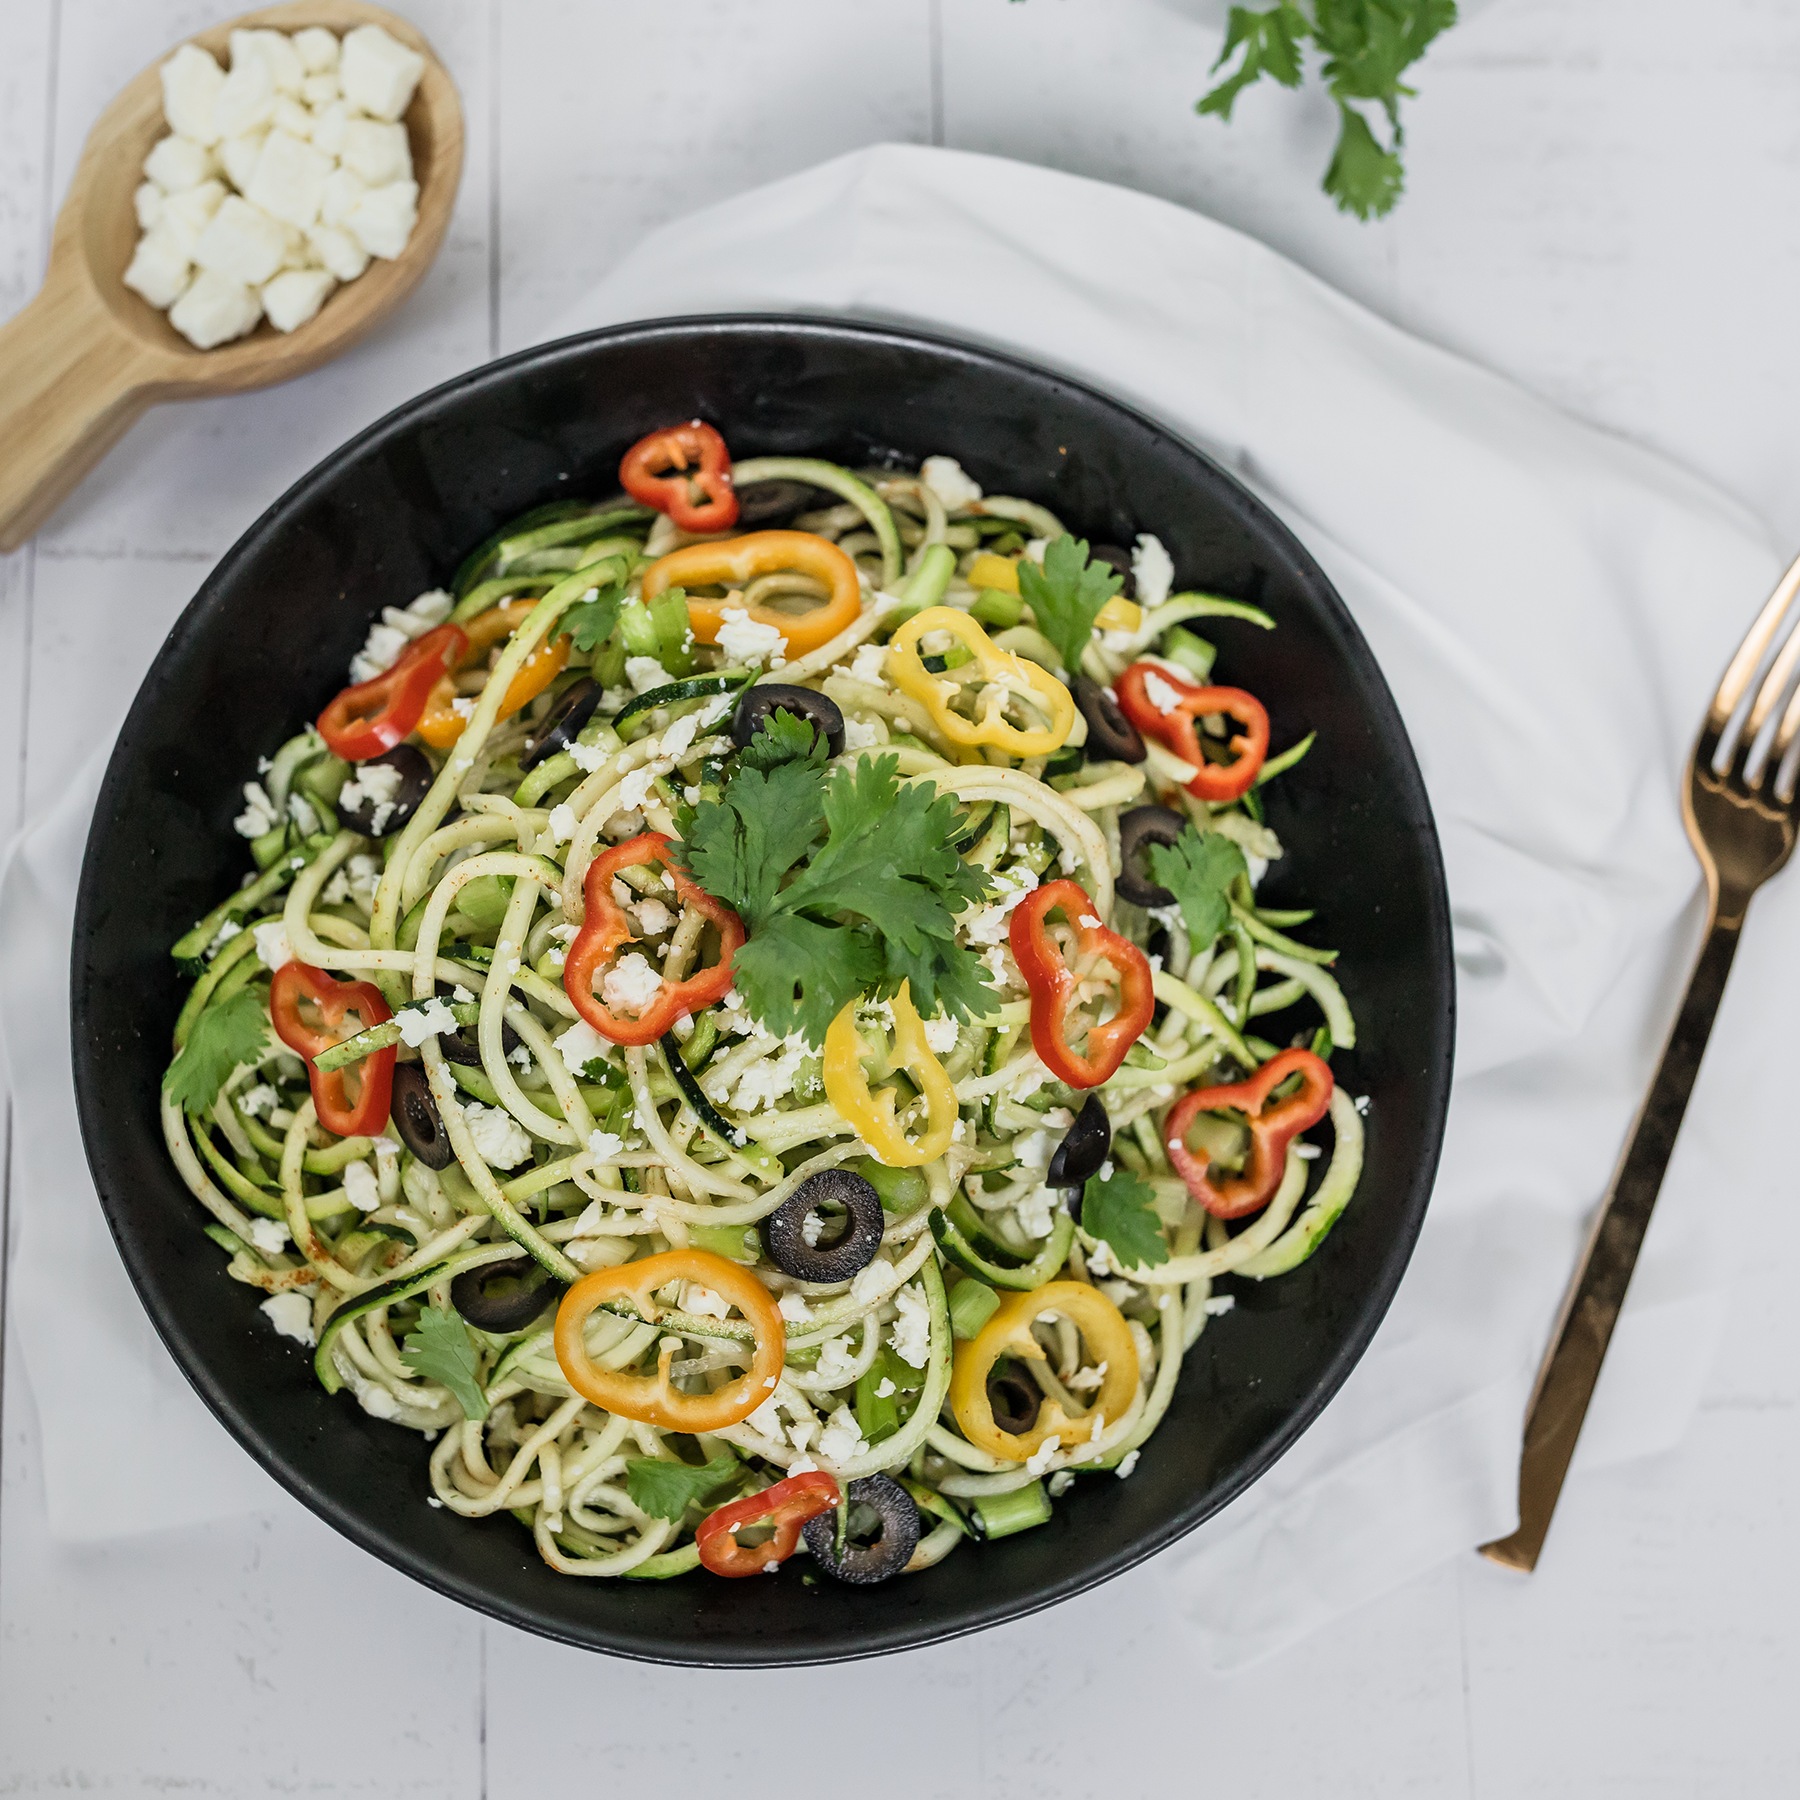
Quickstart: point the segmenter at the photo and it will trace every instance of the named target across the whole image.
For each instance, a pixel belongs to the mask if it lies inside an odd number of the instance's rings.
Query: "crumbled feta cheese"
[[[844,733],[844,750],[853,752],[876,747],[884,740],[881,729],[874,723],[853,718],[845,720]]]
[[[1133,1448],[1120,1462],[1115,1472],[1117,1477],[1122,1480],[1130,1476],[1137,1465],[1140,1454],[1139,1450]]]
[[[275,970],[294,960],[283,920],[277,918],[256,924],[253,928],[257,957],[268,969]]]
[[[894,1296],[897,1315],[890,1329],[890,1342],[896,1354],[912,1367],[923,1368],[930,1356],[930,1309],[927,1300],[917,1285],[913,1284],[900,1289]]]
[[[819,1454],[831,1462],[842,1463],[864,1454],[868,1448],[854,1414],[846,1404],[839,1407],[829,1418],[820,1436],[818,1447]]]
[[[665,903],[653,896],[635,902],[629,909],[635,918],[641,932],[647,938],[661,935],[669,930],[674,921],[674,915]]]
[[[586,1141],[586,1148],[599,1164],[608,1164],[623,1151],[623,1140],[620,1134],[597,1128],[590,1132]]]
[[[236,1098],[239,1110],[251,1116],[268,1116],[280,1103],[277,1090],[271,1084],[261,1083],[248,1089]]]
[[[1028,868],[1015,867],[1000,872],[995,878],[996,896],[992,901],[965,914],[958,921],[970,946],[999,946],[1007,939],[1011,912],[1025,896],[1038,886],[1038,876]]]
[[[391,1391],[378,1383],[365,1381],[356,1386],[355,1393],[358,1402],[366,1413],[379,1419],[390,1420],[398,1418],[401,1405]]]
[[[1131,556],[1131,563],[1136,603],[1146,609],[1160,606],[1168,599],[1174,577],[1174,566],[1168,552],[1157,537],[1147,532],[1137,536]]]
[[[255,1218],[250,1221],[246,1234],[249,1242],[260,1252],[266,1255],[280,1254],[286,1248],[290,1240],[290,1233],[287,1225],[277,1220],[268,1218]]]
[[[565,842],[571,840],[579,826],[579,822],[571,806],[565,800],[550,810],[547,821],[546,830],[552,844]]]
[[[384,607],[380,620],[371,626],[362,651],[350,661],[349,672],[351,683],[359,684],[385,672],[412,640],[446,619],[454,603],[450,595],[440,588],[421,593],[404,609]]]
[[[1105,1413],[1097,1410],[1092,1418],[1087,1441],[1091,1444],[1097,1444],[1103,1435],[1105,1424]]]
[[[778,1302],[778,1310],[785,1321],[796,1324],[809,1322],[811,1315],[810,1310],[801,1296],[796,1293],[790,1292],[781,1296]]]
[[[1072,1471],[1067,1468],[1051,1473],[1046,1486],[1050,1498],[1060,1498],[1073,1485],[1075,1477]]]
[[[1153,669],[1146,669],[1143,685],[1146,696],[1165,716],[1181,709],[1182,697],[1176,689]]]
[[[531,1051],[527,1045],[522,1042],[509,1051],[505,1060],[522,1070],[529,1070],[533,1059]]]
[[[888,652],[885,645],[870,642],[866,642],[859,646],[848,668],[848,674],[852,679],[865,684],[880,687],[888,686],[885,677],[885,665]]]
[[[779,1054],[751,1065],[737,1081],[733,1103],[739,1111],[753,1112],[768,1106],[791,1091],[801,1065],[811,1052],[804,1042],[790,1045]]]
[[[1358,1114],[1362,1116],[1367,1116],[1372,1101],[1368,1094],[1355,1096],[1352,1103]]]
[[[455,1004],[473,1004],[476,997],[471,991],[459,984],[453,987],[451,998]]]
[[[1292,1152],[1299,1160],[1306,1161],[1315,1160],[1321,1156],[1322,1150],[1321,1146],[1308,1142],[1297,1142],[1291,1145]]]
[[[254,840],[273,830],[280,821],[280,815],[261,783],[253,781],[244,784],[243,791],[246,809],[234,819],[234,830],[246,839]]]
[[[358,1210],[366,1213],[376,1210],[381,1203],[378,1179],[368,1161],[359,1160],[347,1165],[343,1172],[343,1186],[346,1197]]]
[[[766,1399],[749,1415],[747,1421],[756,1431],[778,1443],[783,1440],[784,1432],[781,1421],[778,1401],[773,1397]]]
[[[736,663],[759,664],[779,656],[785,645],[785,636],[778,627],[753,620],[745,608],[726,607],[722,613],[722,621],[716,637],[717,646],[729,660]]]
[[[963,469],[957,460],[948,456],[939,455],[925,458],[920,469],[920,479],[949,513],[964,511],[982,498],[983,489]]]
[[[358,766],[340,790],[338,804],[341,809],[368,811],[371,834],[381,836],[396,809],[397,798],[404,779],[401,770],[392,764],[371,761]]]
[[[828,1387],[842,1387],[855,1378],[856,1357],[849,1337],[845,1335],[829,1339],[821,1346],[815,1373],[818,1379]]]
[[[287,804],[288,815],[304,836],[316,835],[320,828],[319,820],[311,803],[300,793],[290,793]]]
[[[455,696],[450,703],[452,712],[465,722],[472,717],[478,701],[472,696]]]
[[[1016,1215],[1021,1229],[1034,1240],[1049,1237],[1059,1209],[1059,1195],[1047,1186],[1040,1186],[1016,1204]]]
[[[959,1029],[955,1020],[940,1015],[923,1023],[924,1034],[927,1046],[934,1055],[942,1056],[953,1050],[958,1040]]]
[[[1235,1295],[1228,1294],[1208,1298],[1204,1303],[1204,1311],[1209,1316],[1221,1316],[1233,1310],[1236,1304]]]
[[[824,1224],[823,1216],[816,1212],[808,1214],[802,1222],[802,1239],[808,1247],[816,1247],[823,1234]]]
[[[659,759],[629,772],[620,783],[617,804],[623,811],[632,812],[641,808],[659,774],[665,771],[666,765],[661,764]]]
[[[1027,1457],[1025,1465],[1028,1472],[1035,1477],[1040,1477],[1046,1473],[1062,1448],[1060,1439],[1053,1437],[1044,1442],[1037,1450]]]
[[[504,1108],[487,1106],[471,1100],[463,1104],[464,1117],[477,1153],[493,1168],[510,1169],[527,1160],[531,1154],[531,1139],[524,1129]]]
[[[602,982],[602,997],[607,1009],[640,1014],[650,1005],[663,984],[662,976],[641,953],[633,951],[619,958],[606,972]]]
[[[795,1448],[803,1452],[807,1450],[819,1429],[817,1421],[810,1417],[799,1417],[788,1427],[788,1438]]]
[[[876,1398],[888,1398],[898,1391],[895,1384],[890,1377],[883,1376],[877,1386],[875,1393]]]
[[[1107,1372],[1109,1364],[1103,1360],[1096,1366],[1085,1366],[1078,1369],[1068,1380],[1066,1384],[1071,1391],[1077,1393],[1094,1391],[1099,1388]]]
[[[312,1320],[312,1301],[302,1293],[290,1291],[270,1296],[260,1304],[260,1309],[270,1320],[276,1332],[310,1348],[316,1341]]]
[[[803,1454],[794,1458],[788,1465],[788,1473],[790,1477],[812,1472],[818,1468],[818,1464],[810,1457]]]
[[[421,1006],[414,1005],[404,1006],[394,1015],[402,1040],[408,1047],[417,1048],[428,1039],[446,1032],[456,1033],[458,1025],[450,1006],[442,999],[434,997]]]
[[[1110,1242],[1105,1239],[1097,1239],[1087,1256],[1087,1264],[1090,1275],[1102,1276],[1123,1273],[1122,1269],[1115,1259]]]
[[[870,1305],[886,1298],[895,1285],[894,1266],[878,1256],[857,1273],[851,1282],[850,1297],[857,1305]]]
[[[684,1310],[692,1314],[726,1319],[730,1313],[730,1305],[725,1299],[712,1290],[696,1282],[689,1281],[684,1284],[681,1304]]]
[[[626,659],[624,671],[634,693],[639,695],[672,683],[673,678],[656,658],[645,656],[633,656]]]
[[[1090,913],[1079,915],[1078,923],[1081,927],[1089,929],[1098,929],[1102,926],[1098,917]]]
[[[584,1020],[577,1020],[553,1038],[553,1046],[572,1073],[586,1074],[593,1064],[605,1062],[609,1042]]]

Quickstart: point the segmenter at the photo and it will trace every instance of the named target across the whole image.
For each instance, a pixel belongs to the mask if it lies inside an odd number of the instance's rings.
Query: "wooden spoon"
[[[419,189],[418,220],[399,259],[371,261],[363,276],[334,290],[314,319],[285,335],[264,321],[246,338],[207,351],[196,349],[122,279],[140,234],[132,200],[150,147],[166,133],[158,60],[122,90],[92,128],[58,219],[44,287],[23,311],[0,328],[0,552],[21,546],[148,406],[161,401],[244,391],[285,381],[320,366],[363,336],[415,289],[441,246],[460,181],[464,123],[455,84],[420,32],[390,11],[354,0],[292,0],[214,26],[190,38],[226,64],[232,29],[325,27],[339,33],[374,22],[427,59],[405,119]]]

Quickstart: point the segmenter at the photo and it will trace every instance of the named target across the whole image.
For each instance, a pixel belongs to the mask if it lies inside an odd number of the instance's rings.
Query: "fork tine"
[[[1787,706],[1774,737],[1766,764],[1766,769],[1779,770],[1800,731],[1800,689],[1797,689]],[[1784,796],[1784,803],[1791,796]]]
[[[1739,747],[1747,756],[1767,721],[1781,704],[1800,661],[1800,628],[1790,632],[1771,665],[1748,714],[1739,743]]]
[[[1716,733],[1723,730],[1740,702],[1758,665],[1800,587],[1800,558],[1796,558],[1784,574],[1766,605],[1727,668],[1716,693],[1706,721],[1705,731]]]

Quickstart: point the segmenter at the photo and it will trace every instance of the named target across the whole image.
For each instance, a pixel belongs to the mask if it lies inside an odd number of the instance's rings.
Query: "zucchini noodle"
[[[679,589],[642,591],[652,560],[716,535],[630,501],[559,502],[514,522],[467,559],[455,585],[374,626],[359,667],[379,670],[444,621],[459,629],[523,594],[517,628],[443,676],[455,734],[412,735],[383,757],[413,785],[336,756],[332,714],[281,743],[245,795],[255,874],[174,946],[190,987],[159,1121],[174,1166],[207,1215],[204,1228],[279,1331],[312,1345],[316,1378],[375,1417],[427,1434],[430,1501],[485,1529],[524,1529],[549,1567],[577,1578],[669,1579],[711,1562],[698,1529],[714,1506],[823,1469],[839,1485],[884,1476],[924,1517],[906,1571],[929,1569],[971,1539],[1036,1523],[1079,1476],[1128,1476],[1168,1410],[1185,1357],[1242,1282],[1275,1279],[1315,1254],[1354,1195],[1363,1163],[1362,1103],[1332,1086],[1319,1127],[1292,1139],[1251,1217],[1214,1217],[1164,1132],[1184,1091],[1243,1083],[1286,1046],[1349,1050],[1357,1029],[1330,953],[1292,936],[1312,915],[1262,907],[1249,872],[1281,857],[1254,786],[1227,803],[1194,798],[1195,765],[1154,740],[1135,763],[1091,713],[1053,731],[1016,696],[1008,729],[1030,758],[968,741],[990,687],[948,631],[916,652],[941,680],[902,688],[885,641],[926,604],[969,611],[999,646],[1060,672],[1065,627],[1027,611],[1033,584],[995,562],[1044,561],[1063,523],[1033,500],[985,495],[946,457],[914,473],[779,456],[735,464],[736,492],[777,483],[795,496],[775,526],[825,539],[843,582],[779,571],[689,599],[764,617],[834,607],[832,636],[784,662],[786,630],[719,628],[721,645],[695,643]],[[734,776],[771,682],[840,720],[830,778],[862,781],[871,757],[951,810],[953,850],[975,874],[954,917],[954,952],[982,973],[984,1000],[918,1023],[943,1083],[906,1055],[898,1003],[866,991],[850,1015],[864,1082],[892,1090],[894,1135],[845,1095],[842,1059],[726,986],[719,909],[739,902],[676,883],[662,862],[612,855],[650,830],[677,840]],[[754,1409],[689,1434],[595,1399],[663,1373],[677,1399],[705,1398],[765,1367],[759,1309],[686,1275],[641,1301],[622,1287],[571,1325],[589,1372],[554,1328],[558,1295],[585,1276],[664,1254],[756,1284],[781,1322],[780,1365]],[[1206,681],[1215,653],[1191,628],[1218,620],[1230,646],[1276,622],[1246,602],[1186,593],[1113,617],[1075,659],[1091,679],[1111,684],[1142,651]],[[1131,904],[1151,872],[1121,867],[1121,816],[1147,804],[1174,808],[1232,877],[1206,915]],[[781,1245],[795,1206],[850,1179],[882,1204],[852,1273],[814,1281]],[[1061,1051],[1101,1043],[1128,986],[1077,932],[1077,913],[1151,965],[1131,1045],[1090,1090],[1064,1085]],[[1014,919],[1035,888],[1076,882],[1087,905],[1029,915],[1066,964],[1071,1010],[1053,1042]],[[320,1044],[296,1036],[274,973],[290,960],[359,996]],[[589,873],[604,856],[613,913],[630,931],[578,1000],[564,982],[589,921]],[[1256,1114],[1206,1100],[1199,1168],[1239,1174]],[[1014,1316],[1032,1341],[1001,1355],[972,1400],[956,1374]],[[657,993],[713,972],[708,998],[629,1038]],[[1091,1131],[1095,1097],[1106,1127],[1087,1171],[1055,1190],[1047,1165]],[[1033,1316],[997,1310],[1052,1280],[1074,1297]],[[386,1123],[362,1110],[336,1135],[382,1069],[396,1082]],[[1039,1443],[995,1424],[1010,1407],[1063,1422]],[[1311,737],[1268,756],[1262,780],[1298,763]],[[1136,1227],[1119,1225],[1108,1197],[1131,1190]],[[1200,750],[1229,754],[1207,719]]]

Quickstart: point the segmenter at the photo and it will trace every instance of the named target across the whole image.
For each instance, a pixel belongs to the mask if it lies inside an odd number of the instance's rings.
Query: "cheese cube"
[[[279,270],[290,239],[285,225],[245,199],[233,195],[226,198],[198,241],[193,259],[202,269],[248,287],[259,287]]]
[[[235,61],[218,92],[213,109],[213,121],[219,135],[227,138],[242,135],[272,120],[277,92],[267,61],[260,56],[248,55]]]
[[[313,117],[309,109],[297,99],[288,95],[282,95],[277,100],[273,120],[273,128],[285,131],[290,135],[303,140],[310,138],[313,126]]]
[[[160,228],[171,233],[186,257],[193,258],[200,238],[215,216],[226,195],[224,185],[216,180],[208,180],[180,194],[165,196],[159,221]]]
[[[219,157],[227,177],[240,193],[247,192],[254,179],[257,164],[268,135],[267,129],[260,129],[243,135],[223,140],[218,147]]]
[[[326,154],[334,157],[341,154],[349,122],[354,116],[347,104],[338,99],[314,110],[314,120],[311,138],[315,146]]]
[[[163,190],[152,181],[145,181],[134,192],[134,211],[141,230],[147,232],[154,228],[159,220],[164,199]]]
[[[245,197],[253,206],[302,229],[316,222],[328,178],[333,174],[332,160],[308,143],[277,128],[267,138]]]
[[[149,231],[140,240],[123,278],[125,284],[138,293],[153,307],[165,310],[179,298],[187,286],[191,272],[189,257],[173,234],[161,228]]]
[[[403,123],[386,123],[365,119],[351,119],[347,124],[340,157],[343,164],[371,187],[412,178],[413,168],[406,128]]]
[[[341,88],[335,72],[327,71],[322,73],[307,76],[301,86],[300,99],[311,108],[321,107],[341,97]]]
[[[319,269],[295,269],[280,274],[264,286],[261,293],[263,309],[271,324],[278,330],[290,332],[314,317],[336,284],[335,278],[327,271]]]
[[[326,181],[321,203],[320,216],[322,222],[329,226],[342,226],[367,192],[367,186],[353,171],[340,167],[331,174]]]
[[[344,96],[351,105],[378,119],[391,122],[399,119],[407,108],[425,65],[425,59],[376,25],[364,25],[352,31],[343,38],[340,63],[340,79]]]
[[[265,28],[232,31],[229,40],[231,63],[234,72],[245,59],[259,58],[266,63],[274,86],[279,93],[298,94],[306,70],[292,42],[283,32]]]
[[[144,164],[144,174],[166,193],[176,193],[194,187],[216,172],[216,160],[208,148],[178,135],[169,135],[161,139],[153,148]]]
[[[211,145],[222,135],[214,119],[216,101],[227,77],[211,54],[194,44],[184,44],[160,69],[166,119],[176,134],[203,145]]]
[[[315,261],[340,281],[354,280],[364,272],[370,259],[359,243],[340,227],[319,224],[307,232],[307,244]]]
[[[261,300],[255,290],[216,271],[202,271],[170,310],[170,322],[199,349],[209,349],[252,331],[261,315]]]
[[[337,67],[340,51],[339,39],[333,32],[321,27],[308,27],[294,34],[291,42],[303,69],[311,76],[333,70]]]
[[[401,254],[417,220],[417,183],[410,180],[402,180],[367,190],[343,224],[371,256],[392,260]]]

